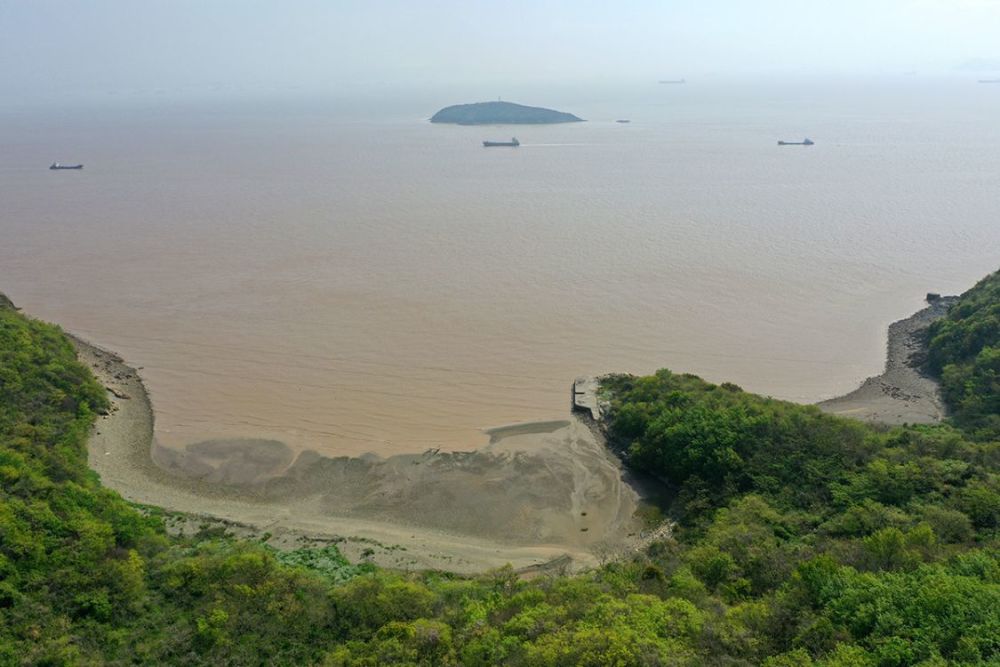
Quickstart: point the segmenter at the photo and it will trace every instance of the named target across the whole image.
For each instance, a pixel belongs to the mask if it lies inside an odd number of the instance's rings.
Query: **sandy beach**
[[[554,561],[569,570],[587,567],[636,547],[642,532],[634,516],[640,498],[617,459],[610,455],[592,431],[574,417],[559,421],[516,425],[489,430],[490,444],[476,451],[444,453],[433,450],[411,455],[327,458],[306,451],[293,459],[289,448],[276,440],[199,442],[182,452],[158,447],[153,440],[153,408],[138,374],[119,357],[75,337],[79,356],[108,390],[114,408],[98,420],[89,445],[89,462],[104,484],[132,501],[224,521],[235,533],[266,532],[277,545],[300,544],[305,540],[338,541],[348,557],[358,559],[364,551],[373,562],[392,567],[445,569],[458,572],[477,572],[511,563],[515,568],[537,568]]]

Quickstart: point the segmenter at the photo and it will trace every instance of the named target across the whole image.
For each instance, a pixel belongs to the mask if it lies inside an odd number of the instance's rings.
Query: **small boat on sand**
[[[51,170],[79,170],[83,168],[83,164],[78,164],[70,165],[62,164],[58,162],[54,162],[49,168]]]
[[[797,142],[784,141],[780,140],[777,142],[779,146],[797,145],[808,146],[812,146],[815,142],[808,138],[805,138],[803,141]]]
[[[517,147],[521,144],[515,136],[509,142],[495,141],[483,141],[483,147]]]

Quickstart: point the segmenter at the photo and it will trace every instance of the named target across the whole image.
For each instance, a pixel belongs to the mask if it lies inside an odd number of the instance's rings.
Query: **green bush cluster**
[[[973,438],[1000,440],[1000,272],[989,275],[960,297],[959,302],[951,307],[946,317],[932,324],[929,333],[928,358],[931,371],[940,377],[945,398],[953,412],[953,420],[967,430]]]

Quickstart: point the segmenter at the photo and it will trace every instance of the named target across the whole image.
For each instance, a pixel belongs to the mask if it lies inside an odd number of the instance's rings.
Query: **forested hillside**
[[[515,665],[980,665],[1000,662],[1000,443],[997,436],[998,274],[971,289],[932,334],[930,364],[943,375],[954,423],[931,427],[875,428],[820,413],[816,408],[777,401],[663,370],[650,377],[609,377],[602,388],[612,407],[607,428],[632,465],[659,478],[673,499],[665,511],[679,522],[674,536],[633,557],[578,576],[521,580],[509,569],[465,579],[443,573],[404,574],[347,565],[332,548],[278,555],[265,547],[206,536],[185,540],[167,537],[157,515],[141,512],[104,488],[86,466],[86,435],[96,413],[107,408],[102,391],[75,360],[71,346],[58,329],[0,307],[0,664]]]
[[[985,278],[961,297],[961,301],[949,310],[948,316],[932,325],[930,332],[929,355],[931,371],[941,378],[945,398],[954,413],[953,420],[975,437],[986,440],[1000,440],[1000,271]]]

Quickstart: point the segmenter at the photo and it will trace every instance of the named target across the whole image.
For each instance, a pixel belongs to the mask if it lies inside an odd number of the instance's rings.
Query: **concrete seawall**
[[[573,390],[573,399],[572,408],[574,412],[580,412],[589,413],[589,416],[596,422],[600,422],[601,412],[597,394],[599,383],[598,378],[586,376],[581,376],[574,381]]]

